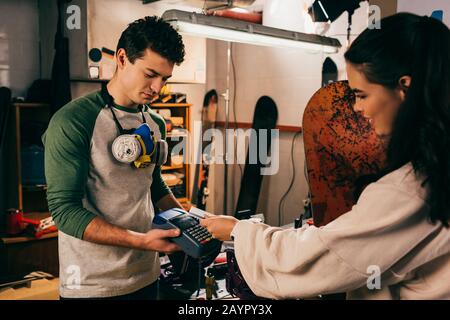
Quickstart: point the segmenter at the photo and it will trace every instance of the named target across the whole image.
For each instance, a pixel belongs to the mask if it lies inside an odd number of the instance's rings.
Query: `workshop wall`
[[[28,88],[35,79],[39,78],[40,71],[39,66],[39,27],[38,8],[37,1],[33,0],[2,0],[0,3],[0,86],[5,86],[11,88],[13,97],[21,96],[25,96]]]
[[[232,48],[236,74],[236,84],[233,86],[233,75],[231,80],[230,122],[236,122],[251,123],[256,103],[260,96],[268,95],[276,102],[279,114],[278,125],[289,126],[301,126],[304,109],[310,98],[321,86],[322,61],[329,55],[338,65],[339,79],[346,79],[344,54],[347,45],[346,34],[348,17],[345,13],[333,23],[326,35],[339,39],[343,46],[338,53],[330,55],[321,52],[302,49],[287,49],[255,46],[242,44],[233,44]],[[267,224],[282,225],[290,223],[303,212],[303,199],[307,198],[308,188],[304,172],[304,149],[302,136],[297,137],[294,147],[294,158],[291,160],[291,150],[295,132],[280,132],[280,166],[277,174],[264,177],[257,210],[258,213],[264,213]],[[226,42],[210,40],[208,44],[207,75],[207,90],[214,88],[221,94],[226,91],[227,60],[227,46]],[[223,213],[224,183],[224,165],[216,164],[210,174],[210,180],[212,193],[208,201],[207,209],[212,212]],[[229,165],[228,203],[228,215],[234,212],[240,188],[241,171],[238,165]],[[368,4],[363,2],[361,7],[354,13],[351,40],[367,27]],[[220,98],[218,117],[219,122],[225,120],[225,102]],[[295,169],[295,177],[293,185],[284,201],[281,212],[279,210],[280,200],[288,189]],[[236,96],[234,108],[232,103],[234,93]]]

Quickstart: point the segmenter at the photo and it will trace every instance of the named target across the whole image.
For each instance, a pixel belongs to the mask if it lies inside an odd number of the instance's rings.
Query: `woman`
[[[227,240],[234,238],[236,257],[243,276],[256,295],[271,298],[301,298],[346,291],[348,299],[450,299],[450,231],[449,227],[450,211],[450,76],[450,30],[436,19],[403,13],[382,19],[381,29],[365,30],[353,43],[345,55],[349,82],[356,96],[355,109],[369,119],[378,135],[385,137],[388,143],[388,164],[383,176],[365,188],[352,210],[325,226],[286,230],[224,216],[214,216],[201,221],[216,239]]]

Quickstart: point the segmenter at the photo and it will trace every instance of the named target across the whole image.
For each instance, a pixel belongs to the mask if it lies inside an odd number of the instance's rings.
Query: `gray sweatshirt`
[[[134,168],[130,165],[118,162],[110,151],[114,140],[120,133],[109,108],[99,92],[95,92],[71,102],[58,111],[53,117],[43,138],[45,149],[45,171],[48,187],[47,196],[49,208],[59,231],[60,295],[67,298],[104,297],[124,295],[140,289],[157,280],[160,273],[159,257],[157,252],[140,250],[97,244],[83,240],[83,234],[88,224],[97,216],[114,225],[137,232],[147,233],[151,228],[154,211],[153,204],[171,192],[162,179],[160,166],[151,165],[143,169]],[[123,129],[137,128],[144,122],[140,110],[114,106],[114,111]],[[165,139],[165,122],[161,117],[146,107],[142,107],[146,122],[154,133],[156,139]]]

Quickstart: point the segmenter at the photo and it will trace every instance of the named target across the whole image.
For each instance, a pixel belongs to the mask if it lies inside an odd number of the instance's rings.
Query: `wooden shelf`
[[[172,166],[163,166],[161,167],[161,171],[167,171],[172,170],[183,169],[184,167],[184,165],[182,164],[178,165]]]
[[[22,185],[22,188],[24,192],[43,191],[47,190],[47,185]]]
[[[2,237],[1,240],[5,245],[28,242],[33,241],[38,241],[46,239],[55,238],[58,236],[58,232],[52,232],[54,233],[49,233],[44,235],[39,238],[31,237],[33,236],[28,236],[8,237]]]
[[[192,105],[193,104],[183,103],[154,103],[156,104],[152,104],[151,103],[150,108],[156,107],[154,108],[174,107],[191,107]]]
[[[50,212],[31,212],[27,213],[24,213],[24,218],[35,220],[41,220],[47,218],[51,216]]]
[[[167,109],[171,110],[171,115],[174,117],[182,117],[185,130],[190,130],[191,126],[190,117],[191,117],[190,113],[192,104],[188,103],[169,103],[156,103],[149,105],[154,110],[163,109]],[[190,172],[191,168],[189,164],[178,164],[180,165],[162,166],[161,171],[165,173],[179,172],[184,174],[184,177],[182,178],[185,189],[183,193],[178,193],[181,189],[177,190],[177,200],[182,203],[188,203],[190,198],[191,178],[191,174]],[[169,144],[169,149],[171,148],[172,142],[179,140],[185,139],[189,136],[188,132],[182,131],[177,132],[175,127],[173,132],[167,132],[166,139]],[[187,143],[188,145],[186,151],[188,154],[184,155],[189,158],[189,140]],[[177,185],[169,186],[171,189],[180,185]]]
[[[28,138],[31,132],[24,131],[26,123],[30,121],[48,124],[51,117],[51,106],[47,103],[31,103],[18,101],[11,104],[12,111],[8,122],[8,130],[6,148],[8,155],[9,163],[6,177],[8,188],[8,208],[19,208],[25,211],[24,217],[34,220],[40,220],[50,216],[45,195],[45,185],[22,185],[22,165],[27,166],[21,160],[22,146],[25,141],[21,137]],[[43,235],[37,238],[26,230],[14,236],[2,234],[0,238],[0,277],[4,277],[22,274],[27,274],[33,271],[40,270],[56,275],[59,273],[58,254],[58,233],[54,232]]]
[[[183,137],[187,137],[188,135],[187,133],[175,134],[168,133],[166,136],[168,138]]]
[[[295,133],[298,132],[302,132],[302,127],[300,126],[293,126],[277,125],[276,128],[282,132],[291,132]],[[230,122],[229,121],[228,128],[231,129],[248,129],[252,128],[252,123],[236,122],[238,123]],[[223,127],[225,126],[225,122],[223,121],[216,121],[215,123],[216,127]]]
[[[32,103],[20,102],[16,102],[18,103],[13,103],[13,107],[14,106],[18,108],[46,108],[50,107],[50,104],[42,103]]]

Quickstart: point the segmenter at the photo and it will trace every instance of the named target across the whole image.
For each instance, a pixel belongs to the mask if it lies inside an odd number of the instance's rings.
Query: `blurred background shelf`
[[[7,134],[5,144],[5,153],[8,158],[8,168],[6,172],[6,182],[5,187],[7,203],[5,207],[19,209],[25,212],[24,217],[35,220],[40,220],[50,216],[46,199],[46,191],[47,187],[45,183],[43,157],[43,148],[41,137],[48,125],[51,115],[50,105],[42,103],[20,103],[12,103],[8,121]],[[59,272],[58,253],[58,243],[57,232],[47,234],[37,239],[26,232],[13,236],[6,236],[5,230],[0,230],[0,278],[22,276],[35,271],[43,271],[58,277]]]
[[[165,166],[163,166],[161,168],[162,171],[167,171],[174,170],[183,169],[183,164],[179,165]]]
[[[192,104],[186,103],[156,103],[151,105],[152,110],[160,114],[165,119],[168,124],[166,127],[167,131],[166,139],[169,146],[169,154],[167,163],[161,167],[163,179],[167,180],[168,184],[178,201],[186,208],[190,208],[190,183],[191,179],[190,170],[190,165],[185,163],[180,163],[181,156],[184,156],[185,159],[189,159],[189,154],[184,155],[172,155],[172,148],[183,139],[187,144],[185,150],[189,150],[188,133],[182,131],[186,130],[189,132],[191,128],[191,110]]]

